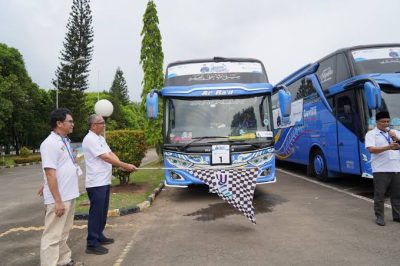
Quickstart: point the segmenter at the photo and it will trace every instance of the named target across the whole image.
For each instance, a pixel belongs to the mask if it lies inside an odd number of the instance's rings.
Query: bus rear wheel
[[[313,176],[314,176],[320,180],[325,182],[328,181],[328,175],[327,166],[324,154],[323,153],[321,150],[316,150],[313,154],[311,162]]]

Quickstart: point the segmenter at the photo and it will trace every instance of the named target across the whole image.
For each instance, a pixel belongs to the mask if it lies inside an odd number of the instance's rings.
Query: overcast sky
[[[167,64],[173,61],[217,56],[234,57],[250,57],[260,59],[265,65],[270,82],[274,84],[307,63],[315,61],[327,54],[341,48],[356,45],[382,43],[400,43],[400,21],[399,16],[400,0],[296,0],[155,0],[160,22],[159,26],[162,36],[162,43],[164,55],[164,71]],[[90,66],[89,91],[109,90],[118,65],[123,70],[128,87],[131,100],[138,101],[140,96],[143,75],[139,60],[141,41],[142,18],[148,0],[91,0],[94,35],[94,48],[93,59]],[[66,26],[71,8],[72,0],[0,0],[0,42],[17,49],[22,53],[28,72],[36,84],[45,89],[52,88],[51,81],[54,77],[66,31]]]

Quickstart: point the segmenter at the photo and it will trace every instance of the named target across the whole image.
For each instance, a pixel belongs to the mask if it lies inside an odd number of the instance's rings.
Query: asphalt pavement
[[[83,261],[88,265],[266,265],[399,265],[400,257],[398,242],[400,235],[400,224],[391,221],[391,210],[386,208],[387,227],[379,227],[374,223],[373,206],[370,197],[372,190],[371,181],[354,177],[338,179],[327,184],[308,178],[301,168],[290,166],[281,166],[277,173],[277,183],[257,186],[254,202],[257,224],[253,225],[246,218],[220,199],[214,194],[208,193],[206,186],[197,186],[184,189],[166,187],[157,197],[152,207],[135,214],[118,217],[110,217],[107,223],[106,236],[116,238],[115,244],[107,246],[110,250],[109,254],[101,256],[85,254],[86,221],[76,221],[70,236],[69,244],[75,260]],[[0,171],[0,199],[4,203],[0,208],[0,254],[2,258],[0,265],[39,265],[39,248],[43,222],[43,202],[34,194],[42,178],[35,165],[22,168],[16,168],[8,172]]]

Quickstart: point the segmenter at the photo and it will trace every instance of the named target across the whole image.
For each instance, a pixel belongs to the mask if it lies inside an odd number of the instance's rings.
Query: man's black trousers
[[[86,188],[90,202],[90,206],[88,222],[88,226],[87,247],[94,247],[100,244],[98,242],[104,238],[103,231],[105,227],[106,223],[109,204],[110,185],[103,186]]]
[[[373,177],[374,185],[374,209],[376,217],[384,217],[384,204],[385,196],[386,192],[389,192],[392,207],[392,211],[393,219],[400,219],[400,172],[394,173],[396,172],[373,172],[374,179]]]

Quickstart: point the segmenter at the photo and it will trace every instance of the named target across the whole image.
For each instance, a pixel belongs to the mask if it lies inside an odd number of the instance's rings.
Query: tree
[[[112,114],[111,117],[107,118],[106,130],[108,131],[110,130],[123,129],[127,128],[126,123],[126,117],[120,112],[122,112],[121,108],[123,107],[120,103],[115,101],[111,95],[108,92],[104,91],[100,93],[101,94],[91,92],[85,93],[85,102],[86,108],[90,113],[94,113],[94,107],[98,99],[106,99],[112,102],[113,104],[114,109]]]
[[[37,85],[33,83],[26,70],[22,56],[17,49],[11,48],[4,44],[0,44],[0,104],[0,127],[3,127],[0,131],[0,144],[5,145],[7,149],[13,145],[18,155],[21,144],[35,149],[48,132],[47,122],[51,106],[51,101],[47,93],[43,90],[39,89]]]
[[[95,92],[86,92],[85,95],[85,107],[89,112],[89,114],[94,114],[95,110],[94,107],[96,103],[99,99],[104,99],[111,100],[111,97],[108,92],[104,91],[99,93]]]
[[[73,139],[81,139],[85,133],[86,125],[85,121],[87,117],[88,111],[84,107],[85,105],[84,92],[88,87],[89,66],[92,58],[93,46],[92,47],[93,37],[92,18],[89,0],[73,0],[72,9],[67,25],[67,31],[65,39],[63,43],[64,48],[61,52],[61,60],[60,65],[56,71],[56,78],[52,81],[54,86],[59,89],[59,107],[65,107],[70,109],[73,115],[75,122],[74,132],[72,136]]]
[[[112,85],[110,89],[110,94],[114,99],[118,100],[121,104],[126,105],[129,103],[128,88],[126,84],[126,81],[123,75],[123,71],[118,67],[116,71]]]
[[[122,106],[129,104],[128,90],[124,76],[122,70],[118,67],[115,74],[110,91],[111,101],[114,107],[114,110],[110,118],[116,122],[116,127],[112,129],[123,129],[127,128],[126,120],[122,111]]]
[[[122,106],[122,111],[126,121],[127,128],[132,129],[139,130],[143,129],[146,121],[146,118],[142,115],[141,110],[141,105],[142,104],[134,102],[130,104],[125,106]]]
[[[145,106],[147,94],[152,90],[160,90],[164,82],[163,67],[164,55],[162,50],[161,35],[158,26],[159,21],[157,14],[156,6],[152,0],[150,0],[147,5],[143,19],[143,28],[141,34],[142,37],[143,35],[140,59],[140,63],[144,72],[143,87],[141,95],[142,101],[142,115],[145,116]],[[159,101],[159,114],[158,118],[150,123],[146,122],[145,129],[148,143],[157,145],[159,153],[162,142],[162,101]]]

